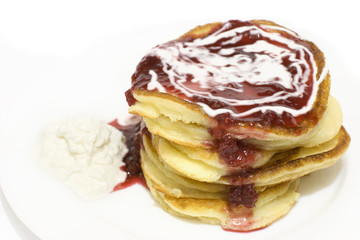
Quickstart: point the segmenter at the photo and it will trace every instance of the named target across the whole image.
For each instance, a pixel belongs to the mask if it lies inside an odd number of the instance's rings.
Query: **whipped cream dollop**
[[[80,118],[73,120],[59,120],[52,122],[43,128],[40,138],[40,142],[39,163],[71,187],[77,194],[86,199],[93,199],[98,198],[112,191],[117,184],[124,182],[127,176],[126,172],[123,171],[119,168],[124,165],[123,158],[128,150],[125,143],[125,138],[121,131],[100,120],[92,118]]]

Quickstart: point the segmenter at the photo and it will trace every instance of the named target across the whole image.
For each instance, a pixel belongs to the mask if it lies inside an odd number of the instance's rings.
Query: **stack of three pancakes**
[[[330,76],[326,69],[323,54],[313,43],[302,39],[295,33],[272,22],[254,20],[250,21],[231,21],[224,23],[215,23],[199,26],[175,40],[156,46],[141,60],[132,79],[132,87],[126,94],[130,107],[129,112],[141,116],[147,131],[142,134],[141,165],[146,181],[154,197],[167,212],[178,216],[196,218],[208,223],[221,225],[225,229],[248,231],[266,226],[287,213],[300,196],[296,191],[301,177],[317,170],[331,166],[339,159],[349,145],[350,137],[342,126],[342,117],[340,105],[330,94]]]

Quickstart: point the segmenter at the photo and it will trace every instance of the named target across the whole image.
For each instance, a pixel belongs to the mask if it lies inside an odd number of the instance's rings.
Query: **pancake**
[[[165,191],[171,196],[170,192],[176,192],[180,193],[190,191],[197,195],[203,193],[216,193],[225,191],[225,184],[217,184],[204,182],[195,180],[182,175],[174,169],[171,168],[160,160],[158,155],[156,151],[153,147],[151,140],[147,136],[143,135],[143,142],[144,148],[141,152],[141,162],[144,175],[151,179],[152,181],[157,183],[159,187]],[[177,187],[167,188],[168,185],[177,185]]]
[[[165,164],[183,175],[196,180],[206,182],[214,182],[220,179],[220,177],[227,175],[233,172],[241,171],[242,166],[231,168],[223,161],[217,152],[199,148],[191,148],[172,143],[156,135],[153,138],[153,144],[160,158]],[[260,155],[254,163],[248,166],[259,167],[271,159],[275,152],[267,152]]]
[[[153,197],[170,214],[186,218],[195,218],[207,223],[219,225],[223,228],[238,231],[248,231],[264,227],[288,213],[299,197],[296,191],[301,177],[332,165],[342,157],[350,143],[350,137],[343,126],[341,107],[335,98],[329,95],[330,87],[330,76],[326,67],[324,55],[315,44],[302,38],[296,33],[273,22],[261,20],[243,21],[234,20],[223,23],[212,23],[197,27],[176,39],[156,46],[145,55],[138,65],[132,77],[132,87],[125,93],[129,106],[129,112],[142,117],[143,123],[140,158],[143,174]]]
[[[238,177],[240,176],[226,176],[219,182],[230,182],[237,185],[236,181],[240,181],[238,184],[250,183],[255,183],[256,186],[264,186],[274,184],[304,176],[310,173],[329,167],[338,161],[347,149],[350,143],[350,137],[344,128],[342,127],[337,135],[331,140],[316,147],[306,148],[296,148],[291,151],[275,155],[268,163],[261,167],[247,172],[246,176]]]
[[[245,183],[255,183],[255,185],[267,185],[289,180],[306,175],[311,172],[325,168],[330,166],[336,162],[346,150],[350,142],[350,138],[346,130],[342,127],[336,136],[332,139],[315,147],[302,147],[280,152],[271,152],[259,159],[258,163],[253,165],[246,176],[241,177],[241,181]],[[228,168],[216,152],[210,152],[205,149],[193,148],[194,153],[188,147],[181,147],[181,145],[173,144],[157,136],[154,136],[154,144],[160,159],[167,165],[181,174],[190,178],[205,182],[217,182],[215,181],[227,182],[231,181],[232,177],[227,175],[236,174],[242,171],[240,167],[239,170]]]
[[[199,181],[198,176],[205,176],[209,173],[207,168],[198,168],[199,173],[192,176],[186,175],[161,160],[149,136],[144,133],[143,137],[143,148],[141,152],[141,164],[146,181],[154,197],[166,211],[176,216],[196,218],[206,223],[219,224],[225,229],[240,231],[248,231],[267,226],[288,212],[299,196],[296,191],[300,177],[314,171],[327,167],[336,162],[346,149],[351,139],[342,127],[336,137],[330,141],[314,148],[302,148],[294,149],[290,152],[283,152],[275,155],[262,167],[255,169],[252,174],[246,177],[240,175],[226,176],[214,182]],[[248,208],[243,206],[231,207],[228,200],[229,188],[232,184],[246,184],[255,183],[255,189],[259,195],[254,207]],[[239,225],[233,222],[239,222],[239,218],[247,220]]]
[[[262,149],[275,150],[283,150],[301,146],[310,147],[315,146],[328,141],[335,137],[341,127],[342,121],[342,114],[340,105],[334,97],[330,96],[328,100],[328,106],[323,116],[318,125],[305,134],[294,137],[290,137],[283,139],[276,139],[269,140],[253,138],[248,138],[244,141],[256,146],[260,146]],[[206,127],[192,123],[184,123],[183,121],[171,120],[163,115],[160,115],[155,118],[149,118],[144,115],[144,121],[149,131],[155,134],[167,139],[172,142],[193,147],[209,148],[213,148],[215,139],[211,135]]]
[[[253,208],[239,207],[232,207],[227,199],[226,195],[227,189],[224,185],[216,191],[212,192],[207,192],[189,184],[185,187],[180,183],[176,182],[177,177],[168,177],[152,163],[145,151],[141,151],[142,166],[144,170],[144,175],[148,186],[154,198],[159,202],[163,209],[173,215],[188,218],[196,218],[206,223],[221,225],[225,229],[229,229],[239,231],[247,231],[264,227],[268,225],[288,212],[299,196],[296,192],[299,180],[284,183],[269,187],[258,189],[259,196],[255,206]]]
[[[309,148],[305,147],[292,149],[288,151],[282,152],[272,155],[264,165],[256,168],[251,168],[246,171],[238,171],[232,172],[227,170],[225,164],[221,169],[220,165],[216,167],[206,163],[206,157],[202,160],[194,159],[174,148],[168,142],[161,146],[167,141],[154,136],[152,142],[148,137],[144,137],[144,148],[156,166],[161,166],[167,171],[180,176],[205,183],[220,183],[228,185],[237,185],[253,183],[256,186],[266,186],[296,179],[310,173],[333,165],[345,152],[350,142],[350,137],[344,128],[342,127],[337,135],[331,140],[316,147]]]
[[[183,217],[197,218],[205,223],[221,225],[224,229],[239,231],[249,231],[265,227],[272,223],[289,212],[291,208],[295,203],[299,195],[296,191],[298,182],[292,182],[282,195],[276,196],[275,193],[282,192],[275,187],[267,189],[269,192],[260,193],[260,196],[264,196],[264,200],[268,200],[275,196],[274,200],[264,201],[262,205],[250,209],[245,207],[231,208],[225,200],[214,200],[183,198],[176,198],[162,194],[158,192],[153,195],[157,195],[157,199],[167,205],[164,209],[168,209],[168,212],[175,215],[179,215]],[[266,193],[272,193],[270,197],[266,199]]]
[[[169,119],[169,121],[202,126],[206,129],[217,128],[220,124],[228,132],[242,138],[246,137],[267,140],[281,140],[305,134],[318,124],[326,110],[330,86],[330,76],[326,68],[323,54],[312,42],[302,39],[295,33],[272,22],[255,20],[246,22],[236,21],[209,24],[194,29],[177,39],[158,46],[153,49],[141,60],[133,77],[131,90],[127,92],[127,98],[130,105],[130,112],[152,120],[161,117]],[[278,70],[279,74],[264,82],[261,70],[269,73],[268,67]],[[239,84],[232,79],[244,70],[248,77]],[[243,66],[238,62],[251,62]],[[244,68],[254,68],[255,70],[242,69]],[[252,94],[242,94],[246,91]],[[234,47],[234,43],[239,44]],[[210,69],[206,68],[210,64]],[[279,64],[281,60],[283,65]]]

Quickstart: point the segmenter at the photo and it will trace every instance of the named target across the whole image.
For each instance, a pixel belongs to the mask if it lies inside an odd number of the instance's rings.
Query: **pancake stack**
[[[139,63],[132,78],[132,86],[126,93],[130,113],[141,116],[144,124],[142,134],[141,165],[149,190],[164,210],[174,215],[187,218],[196,218],[207,223],[220,225],[225,229],[240,231],[249,231],[267,226],[287,213],[295,203],[299,196],[296,191],[301,177],[334,164],[345,152],[350,142],[350,137],[342,125],[341,109],[336,99],[329,95],[330,79],[323,54],[314,43],[303,39],[293,31],[269,21],[260,20],[244,21],[235,20],[222,23],[213,23],[196,27],[179,38],[154,47]]]

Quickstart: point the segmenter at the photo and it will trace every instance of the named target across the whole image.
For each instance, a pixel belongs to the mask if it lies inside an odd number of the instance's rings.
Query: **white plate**
[[[165,33],[159,26],[139,28],[122,32],[100,40],[80,53],[64,55],[60,57],[50,55],[30,56],[9,50],[15,64],[8,64],[15,69],[7,69],[8,73],[13,72],[13,81],[10,81],[4,99],[9,98],[10,106],[4,105],[6,116],[2,117],[0,147],[0,168],[1,186],[7,200],[14,211],[29,229],[44,240],[113,239],[229,239],[314,239],[318,237],[332,239],[340,238],[349,239],[360,239],[360,230],[358,222],[360,215],[358,206],[360,199],[358,170],[360,166],[355,150],[359,143],[359,113],[355,112],[353,106],[360,87],[358,75],[348,70],[342,59],[349,61],[357,61],[357,57],[345,52],[346,56],[338,59],[332,58],[330,66],[333,78],[332,87],[332,94],[339,99],[344,111],[344,124],[352,137],[351,147],[337,164],[328,169],[320,171],[304,178],[299,189],[301,197],[289,214],[267,228],[249,233],[237,233],[224,231],[218,226],[213,226],[174,217],[164,212],[143,187],[137,186],[116,192],[98,201],[85,201],[76,196],[70,189],[52,176],[40,169],[35,162],[35,147],[38,133],[43,125],[52,119],[91,115],[109,121],[115,118],[125,119],[127,106],[123,93],[130,87],[130,77],[137,63],[146,51],[156,43],[163,42],[186,31],[189,23],[182,26],[176,24]]]

